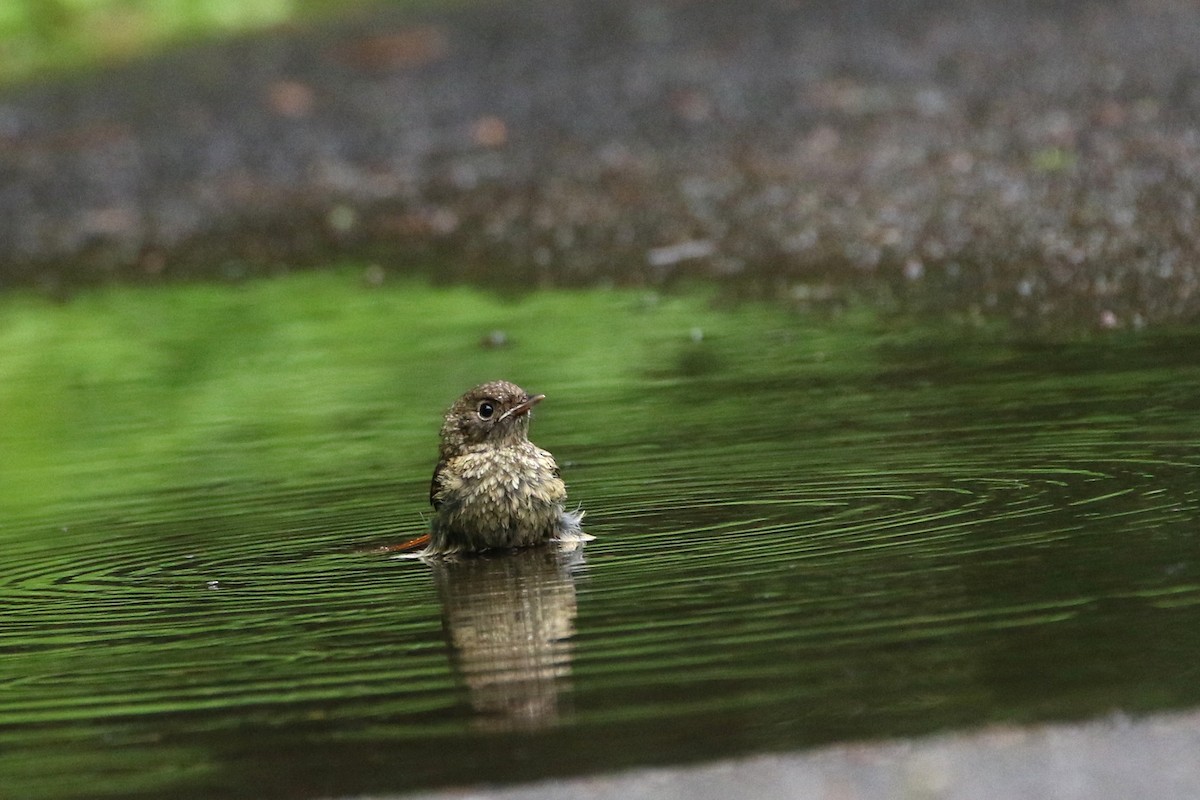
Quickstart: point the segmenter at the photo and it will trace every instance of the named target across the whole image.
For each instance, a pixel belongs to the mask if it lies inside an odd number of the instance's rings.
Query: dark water
[[[370,552],[419,528],[428,468],[301,475],[291,482],[238,479],[174,485],[82,505],[68,515],[28,514],[4,523],[0,646],[0,797],[314,797],[565,775],[980,725],[1188,707],[1200,699],[1200,337],[1166,336],[1089,344],[1027,347],[964,343],[951,336],[872,347],[869,361],[834,349],[805,369],[785,363],[775,372],[734,370],[736,353],[686,344],[641,380],[548,401],[534,425],[534,440],[555,450],[595,539],[581,555],[542,551],[433,566]]]

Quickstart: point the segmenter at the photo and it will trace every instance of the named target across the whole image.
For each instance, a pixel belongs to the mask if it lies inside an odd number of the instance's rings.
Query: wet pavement
[[[778,297],[801,306],[838,306],[856,296],[886,309],[948,311],[971,318],[1005,318],[1033,327],[1131,328],[1196,319],[1200,301],[1200,7],[1189,0],[959,3],[947,0],[583,2],[473,4],[422,16],[386,10],[314,28],[281,30],[224,43],[189,46],[163,56],[65,81],[9,89],[0,99],[0,285],[35,285],[54,291],[108,279],[235,278],[354,257],[379,266],[367,275],[436,270],[437,279],[529,286],[610,283],[663,286],[695,277],[717,280],[739,295]]]
[[[1184,798],[1200,796],[1200,762],[1194,756],[1200,746],[1200,716],[1195,713],[1134,719],[1118,718],[1081,724],[1020,729],[1000,727],[970,733],[900,742],[841,745],[799,754],[765,755],[692,767],[645,769],[609,776],[543,782],[519,787],[462,789],[414,796],[414,800],[551,800],[568,797],[584,800],[683,800],[735,800],[757,798],[825,798],[840,800],[1008,800],[1012,798],[1044,798],[1048,800],[1127,800],[1131,798]]]

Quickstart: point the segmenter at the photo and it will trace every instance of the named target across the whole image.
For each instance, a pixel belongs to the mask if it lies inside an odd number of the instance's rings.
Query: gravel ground
[[[22,87],[0,97],[0,284],[64,288],[98,280],[225,277],[324,263],[341,253],[379,264],[367,277],[437,265],[438,278],[521,285],[614,283],[658,286],[698,276],[718,280],[739,294],[777,297],[801,305],[837,305],[851,295],[893,308],[1011,319],[1028,326],[1122,328],[1196,320],[1200,312],[1200,5],[1192,0],[839,0],[560,0],[504,1],[415,16],[387,10],[330,25],[199,46],[61,83]]]
[[[412,800],[643,800],[762,800],[770,798],[810,798],[814,800],[1116,800],[1181,800],[1200,796],[1200,714],[1192,713],[1130,721],[1124,718],[1080,724],[1019,729],[997,728],[980,732],[895,743],[842,745],[808,753],[760,756],[693,767],[643,769],[611,776],[552,781],[501,789],[459,789],[412,796]]]

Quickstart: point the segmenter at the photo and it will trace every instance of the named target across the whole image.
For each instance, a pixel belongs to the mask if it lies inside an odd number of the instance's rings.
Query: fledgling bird
[[[529,441],[528,432],[532,409],[546,396],[532,395],[509,381],[494,381],[475,387],[458,399],[446,413],[440,434],[439,459],[431,482],[430,501],[435,510],[430,532],[429,553],[475,552],[503,548],[516,548],[554,540],[579,542],[590,538],[580,528],[583,511],[565,511],[566,489],[553,456]]]

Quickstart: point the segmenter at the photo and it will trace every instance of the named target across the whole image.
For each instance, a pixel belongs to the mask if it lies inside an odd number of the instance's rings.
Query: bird
[[[566,511],[567,491],[553,454],[529,442],[528,433],[533,409],[546,398],[544,394],[531,394],[512,382],[497,379],[471,388],[447,409],[440,432],[439,459],[432,475],[429,500],[434,510],[426,554],[469,553],[526,547],[549,541],[580,542],[592,538],[581,531],[582,510]]]

